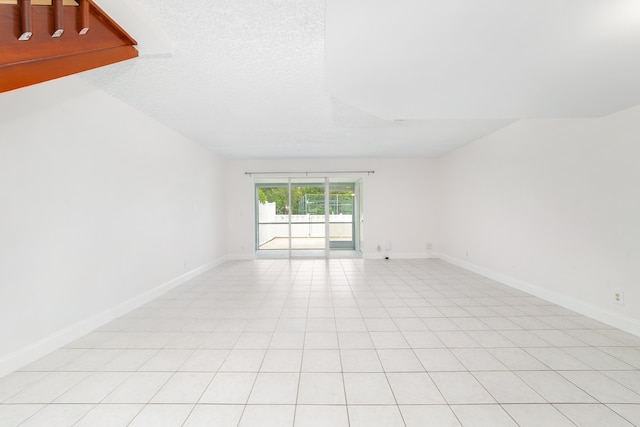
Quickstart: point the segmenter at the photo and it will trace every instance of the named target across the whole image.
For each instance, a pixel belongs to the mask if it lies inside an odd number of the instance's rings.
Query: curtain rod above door
[[[375,170],[367,170],[365,171],[308,171],[304,172],[300,171],[296,172],[245,172],[245,175],[253,176],[254,175],[280,175],[284,176],[289,175],[302,175],[309,176],[309,174],[317,175],[340,174],[366,174],[368,175],[375,174]]]

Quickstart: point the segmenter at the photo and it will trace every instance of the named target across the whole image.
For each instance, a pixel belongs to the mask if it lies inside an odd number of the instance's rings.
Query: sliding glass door
[[[292,206],[290,218],[291,226],[291,256],[313,256],[317,255],[324,256],[326,249],[326,229],[325,192],[326,184],[325,180],[320,181],[316,178],[311,179],[291,178],[291,196]]]
[[[267,184],[256,184],[256,215],[258,219],[258,224],[256,236],[258,250],[283,251],[289,251],[290,241],[289,206],[289,187],[288,180],[274,180],[274,182]]]
[[[336,183],[329,184],[329,195],[328,199],[329,211],[329,237],[331,249],[355,249],[355,225],[354,221],[355,205],[355,183]]]
[[[356,249],[357,234],[356,219],[358,207],[357,203],[356,184],[352,182],[342,182],[327,178],[285,178],[270,180],[263,182],[256,181],[256,250],[275,256],[287,256],[292,257],[303,256],[326,257],[331,249]]]

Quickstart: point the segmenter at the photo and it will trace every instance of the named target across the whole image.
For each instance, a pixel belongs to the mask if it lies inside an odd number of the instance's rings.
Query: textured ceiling
[[[640,0],[447,0],[435,1],[413,0],[380,1],[374,0],[327,0],[328,8],[326,51],[329,89],[332,94],[381,118],[414,120],[461,119],[598,117],[636,105],[640,99],[640,55],[634,55],[640,46]]]
[[[140,42],[140,59],[84,73],[83,78],[194,140],[229,158],[385,157],[438,156],[490,133],[523,116],[518,114],[469,115],[468,106],[460,104],[460,113],[446,116],[433,114],[432,88],[455,84],[455,80],[467,77],[440,72],[441,81],[434,81],[432,76],[420,78],[426,71],[446,65],[446,46],[438,51],[441,55],[436,63],[429,60],[429,51],[421,44],[426,30],[412,11],[421,4],[453,5],[446,12],[455,17],[461,1],[401,0],[390,2],[371,0],[193,0],[188,2],[172,0],[98,0],[98,4],[115,17]],[[380,43],[373,22],[384,27],[388,42]],[[403,61],[410,57],[415,66],[409,74]],[[406,37],[414,37],[420,48],[406,44]],[[568,7],[580,2],[597,0],[562,0]],[[377,44],[380,49],[376,61],[371,63]],[[555,58],[544,58],[552,68]],[[602,0],[602,3],[615,3],[623,0]],[[479,65],[490,60],[479,56]],[[459,53],[449,50],[453,58],[459,58]],[[371,17],[358,11],[373,11]],[[498,18],[509,20],[508,12]],[[626,102],[640,102],[632,96]],[[518,33],[520,38],[527,40],[527,35]],[[485,0],[489,5],[500,0]]]

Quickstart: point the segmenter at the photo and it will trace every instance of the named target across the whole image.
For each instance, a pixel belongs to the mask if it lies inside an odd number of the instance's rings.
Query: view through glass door
[[[355,250],[355,222],[354,220],[356,211],[355,206],[355,200],[356,196],[354,183],[330,183],[328,203],[329,207],[329,241],[331,249],[344,249]]]
[[[335,182],[326,178],[289,178],[287,179],[273,179],[263,182],[256,182],[256,247],[259,252],[279,256],[327,256],[330,249],[356,249],[356,223],[354,219],[357,212],[355,182]]]
[[[290,217],[291,225],[291,256],[317,255],[326,256],[326,224],[325,191],[326,184],[324,179],[320,183],[316,177],[312,179],[291,179],[291,213]]]

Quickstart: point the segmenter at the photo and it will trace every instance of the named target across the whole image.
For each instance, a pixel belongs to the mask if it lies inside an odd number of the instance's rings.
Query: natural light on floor
[[[532,426],[632,426],[640,421],[640,338],[439,260],[260,260],[229,262],[199,276],[168,293],[9,376],[0,381],[0,418],[3,426],[43,426],[53,421],[66,426],[214,426],[218,427],[321,426],[325,427]]]

